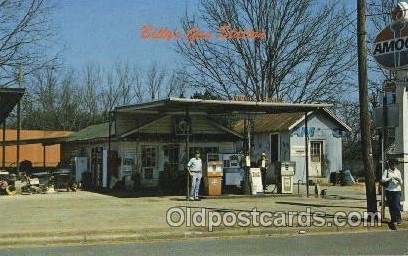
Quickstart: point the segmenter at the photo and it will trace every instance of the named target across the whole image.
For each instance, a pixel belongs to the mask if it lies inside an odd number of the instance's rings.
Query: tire
[[[6,190],[7,194],[13,196],[11,195],[16,195],[17,192],[15,187],[12,185],[8,185],[10,186],[7,186]]]
[[[8,185],[7,181],[3,180],[0,180],[0,189],[5,190],[8,186]]]

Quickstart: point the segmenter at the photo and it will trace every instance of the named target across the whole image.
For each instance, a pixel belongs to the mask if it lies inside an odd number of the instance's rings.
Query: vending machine
[[[225,185],[228,186],[235,186],[239,187],[241,186],[241,182],[243,178],[243,171],[242,171],[240,166],[241,156],[240,154],[222,154],[222,157],[224,172]]]
[[[82,173],[87,172],[88,170],[88,158],[86,157],[74,157],[75,178],[76,182],[82,182]]]

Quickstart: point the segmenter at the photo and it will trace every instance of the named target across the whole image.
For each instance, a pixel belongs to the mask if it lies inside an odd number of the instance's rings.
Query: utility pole
[[[5,160],[6,156],[6,118],[4,118],[2,126],[2,139],[3,137],[2,144],[2,167],[4,170],[6,166],[5,162],[6,164],[6,158]]]
[[[357,25],[358,43],[358,72],[359,90],[360,112],[361,139],[362,143],[362,156],[364,164],[367,205],[367,212],[372,213],[377,213],[377,206],[375,182],[375,177],[373,165],[371,140],[370,123],[368,108],[368,90],[367,67],[366,42],[365,22],[366,16],[366,0],[357,0],[357,19],[358,21]]]
[[[20,172],[20,140],[21,122],[21,100],[19,100],[17,106],[17,134],[16,153],[16,161],[17,173]],[[21,88],[22,88],[22,80],[23,78],[21,65],[19,66],[18,81],[18,87]]]

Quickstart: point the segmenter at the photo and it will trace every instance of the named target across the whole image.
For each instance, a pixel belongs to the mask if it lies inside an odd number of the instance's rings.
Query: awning
[[[25,90],[24,88],[0,88],[0,123],[1,123],[7,118],[10,113],[14,108],[24,94]]]
[[[321,109],[333,106],[329,104],[309,104],[293,103],[271,102],[239,101],[209,100],[196,99],[176,98],[171,97],[166,99],[139,104],[126,106],[117,107],[115,110],[118,112],[127,112],[153,114],[162,114],[182,112],[188,109],[190,114],[196,113],[200,113],[212,115],[222,114],[270,114],[303,112],[303,113],[320,109]]]

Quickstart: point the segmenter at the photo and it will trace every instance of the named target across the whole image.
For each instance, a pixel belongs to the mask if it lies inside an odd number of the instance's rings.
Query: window
[[[395,143],[395,127],[390,127],[392,128],[388,128],[388,143],[391,144]]]
[[[389,91],[385,92],[385,93],[383,97],[383,105],[391,105],[396,104],[396,95],[395,91]]]
[[[321,162],[321,151],[322,143],[320,142],[311,142],[310,148],[311,152],[310,151],[311,161],[314,162]]]
[[[189,158],[195,157],[194,156],[196,151],[199,151],[201,156],[201,159],[205,160],[207,156],[207,154],[218,154],[219,152],[219,148],[217,147],[190,147],[189,150]]]
[[[153,179],[153,168],[149,167],[150,168],[144,168],[144,178],[147,179]]]
[[[144,147],[142,150],[142,163],[143,167],[155,167],[156,165],[156,148],[150,147]]]
[[[166,171],[175,172],[178,170],[179,160],[179,145],[171,145],[171,144],[163,147],[165,159],[165,167],[164,167]]]

